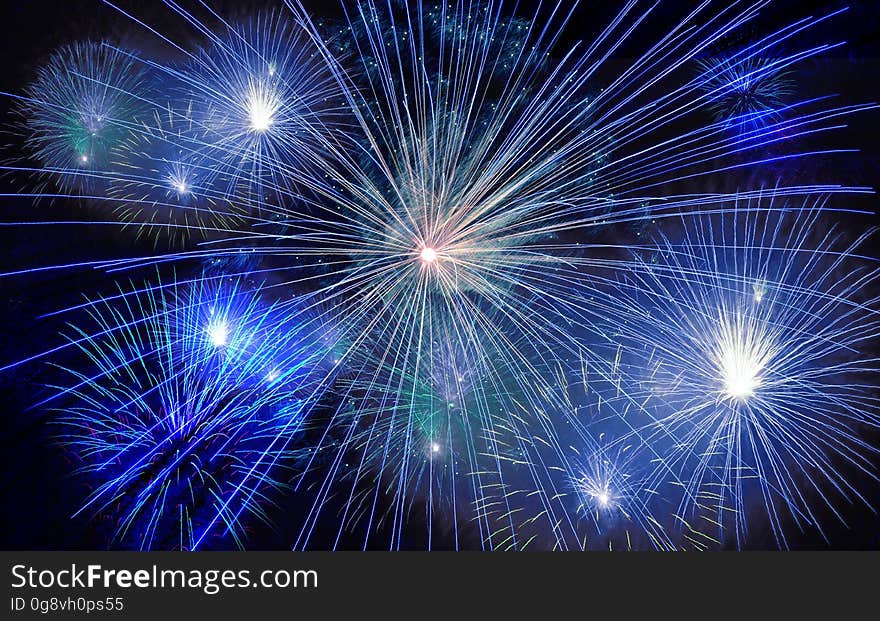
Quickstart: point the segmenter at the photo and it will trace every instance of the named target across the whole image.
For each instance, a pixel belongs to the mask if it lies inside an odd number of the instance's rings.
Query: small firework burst
[[[26,97],[22,98],[19,112],[23,119],[28,145],[45,173],[60,187],[68,191],[94,191],[106,185],[106,177],[111,170],[111,150],[129,136],[133,126],[149,107],[144,99],[148,92],[147,75],[142,66],[127,53],[106,42],[87,41],[66,46],[56,51],[38,71],[37,77],[28,89]]]

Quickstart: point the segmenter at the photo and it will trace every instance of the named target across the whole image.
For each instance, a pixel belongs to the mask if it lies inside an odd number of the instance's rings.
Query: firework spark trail
[[[138,234],[148,233],[158,239],[163,232],[173,248],[180,244],[179,236],[205,236],[229,231],[242,217],[242,209],[236,202],[227,200],[224,190],[215,187],[226,185],[213,163],[206,164],[201,154],[205,139],[194,122],[191,102],[183,111],[175,111],[171,105],[166,109],[158,110],[125,140],[115,147],[118,176],[111,181],[108,195],[120,220],[130,221],[137,226]]]
[[[647,504],[647,495],[644,485],[633,473],[635,459],[631,455],[635,447],[611,442],[610,449],[601,444],[607,440],[600,433],[597,437],[599,444],[593,448],[588,445],[577,451],[579,458],[571,482],[578,503],[577,512],[588,517],[598,531],[616,526],[617,522],[632,523],[639,529],[655,539],[654,545],[661,549],[671,549],[672,545],[652,517]],[[626,531],[627,548],[631,550],[631,534]],[[613,545],[609,539],[609,547]]]

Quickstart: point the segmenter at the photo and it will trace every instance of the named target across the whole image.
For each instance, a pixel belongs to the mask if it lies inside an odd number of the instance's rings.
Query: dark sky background
[[[0,375],[0,549],[100,549],[106,545],[104,534],[89,520],[70,517],[83,498],[83,484],[69,473],[73,467],[61,450],[48,442],[47,411],[29,406],[41,399],[42,363],[26,364]],[[33,78],[36,66],[57,46],[79,40],[107,38],[161,60],[168,51],[148,33],[98,0],[4,2],[0,24],[0,90],[17,94]],[[83,269],[0,279],[0,366],[58,345],[63,319],[35,319],[41,315],[107,289],[108,278],[100,272]],[[880,100],[880,20],[875,2],[850,2],[851,12],[799,40],[822,42],[846,40],[848,45],[831,56],[805,62],[797,72],[798,97],[835,92],[847,103]],[[0,226],[3,271],[101,258],[151,254],[152,247],[110,227]],[[833,145],[859,148],[863,152],[835,160],[833,167],[825,161],[805,164],[799,175],[816,175],[817,180],[877,186],[880,159],[880,114],[875,112],[851,118],[849,128],[833,135]],[[845,508],[846,525],[826,520],[827,534],[833,548],[880,548],[880,520],[872,511],[858,505]],[[0,222],[83,219],[82,211],[65,201],[36,204],[22,197],[0,197]],[[584,2],[567,30],[571,41],[596,35],[618,9],[618,2]],[[184,40],[192,35],[159,3],[120,2],[125,7],[138,6],[138,15],[147,17],[172,39]],[[295,538],[296,524],[287,529],[283,513],[274,515],[280,532],[257,528],[247,544],[252,548],[288,548]],[[760,22],[763,32],[811,12],[808,1],[778,1]],[[792,548],[824,548],[828,545],[812,530],[799,534],[792,528],[790,543]],[[1,136],[0,160],[19,161],[19,137],[7,130]],[[1,193],[14,193],[33,186],[29,180],[13,174],[0,177]],[[213,3],[223,15],[241,15],[250,11],[239,2]],[[859,484],[873,504],[880,506],[880,486],[866,479]],[[7,128],[12,121],[10,97],[0,97],[0,124]],[[312,1],[317,14],[333,15],[333,0]],[[769,538],[757,532],[747,547],[773,546]],[[876,223],[869,218],[854,218],[851,225],[860,229]],[[836,2],[813,3],[816,10],[844,5]],[[663,34],[663,17],[652,21],[657,36]],[[860,199],[862,207],[871,208],[877,198]],[[254,2],[248,7],[275,6],[270,2]],[[295,497],[285,510],[299,511]],[[660,6],[683,7],[673,0]],[[519,14],[530,15],[526,2]],[[626,63],[625,48],[619,62]]]

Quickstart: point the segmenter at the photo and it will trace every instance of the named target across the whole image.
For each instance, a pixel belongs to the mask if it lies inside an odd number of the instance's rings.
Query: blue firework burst
[[[37,77],[21,100],[20,112],[27,135],[26,141],[43,171],[65,190],[82,191],[96,190],[106,185],[106,177],[111,168],[111,150],[128,136],[133,125],[149,106],[144,102],[150,91],[147,73],[130,55],[105,42],[86,41],[65,46],[54,53],[38,71]]]
[[[189,285],[151,286],[143,296],[94,302],[87,307],[97,333],[78,328],[72,340],[90,363],[64,370],[75,380],[53,397],[66,405],[59,409],[62,442],[72,450],[96,485],[80,512],[109,514],[114,524],[111,541],[146,549],[155,547],[193,549],[206,537],[229,534],[240,544],[242,518],[248,515],[266,519],[263,507],[281,481],[272,477],[290,455],[289,441],[300,429],[308,399],[309,360],[316,352],[304,350],[294,322],[272,314],[281,312],[238,284],[220,285],[202,281]]]
[[[171,105],[155,110],[133,126],[126,137],[114,146],[113,153],[116,174],[109,184],[106,197],[113,203],[113,212],[121,222],[130,222],[140,235],[150,236],[158,242],[162,238],[175,248],[188,239],[215,238],[239,225],[247,210],[238,202],[228,199],[228,180],[218,169],[218,164],[205,159],[201,154],[205,147],[206,130],[194,123],[192,102],[181,106]]]
[[[763,210],[748,201],[729,213],[683,222],[674,240],[663,239],[652,263],[640,263],[620,290],[621,309],[626,317],[615,329],[625,350],[635,356],[630,391],[649,395],[645,403],[652,420],[632,433],[661,450],[654,481],[670,479],[682,486],[681,514],[710,511],[712,523],[740,543],[760,506],[779,544],[786,545],[785,522],[822,529],[822,515],[840,517],[839,503],[869,502],[847,478],[853,472],[875,478],[876,448],[862,440],[862,430],[880,425],[874,388],[879,364],[871,352],[880,333],[876,297],[878,270],[874,262],[858,255],[867,233],[848,243],[815,205],[787,208],[775,203]]]
[[[281,13],[272,11],[239,25],[227,24],[225,32],[210,35],[210,44],[198,51],[184,68],[172,73],[193,103],[192,113],[199,128],[204,131],[201,147],[194,151],[203,167],[225,177],[225,194],[247,198],[255,209],[277,202],[280,196],[290,201],[292,189],[305,170],[321,169],[328,152],[323,146],[342,139],[346,116],[339,86],[317,49],[300,25]]]
[[[710,98],[709,106],[716,120],[737,128],[740,132],[768,125],[780,120],[785,108],[786,98],[792,94],[794,85],[788,65],[791,61],[787,59],[764,58],[752,56],[736,57],[717,59],[700,62],[702,86]]]

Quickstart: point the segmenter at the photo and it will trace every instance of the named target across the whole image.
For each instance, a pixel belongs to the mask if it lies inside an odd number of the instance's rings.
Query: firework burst
[[[114,147],[115,168],[119,171],[110,183],[106,197],[115,204],[114,212],[120,221],[132,223],[140,235],[149,235],[158,242],[163,239],[176,248],[190,238],[216,237],[241,224],[245,210],[236,202],[228,199],[224,179],[209,162],[200,156],[205,140],[205,130],[194,124],[191,102],[179,110],[171,106],[158,110],[132,128],[127,137]]]
[[[635,383],[650,392],[647,408],[654,421],[633,433],[656,447],[665,447],[654,475],[656,481],[670,476],[684,486],[681,515],[704,509],[711,498],[716,508],[712,521],[742,543],[756,505],[761,506],[779,545],[786,545],[783,522],[821,529],[820,515],[829,513],[841,519],[838,503],[868,502],[844,474],[852,471],[875,478],[876,449],[861,439],[862,430],[880,425],[874,388],[879,363],[870,353],[878,336],[876,265],[857,254],[867,235],[847,243],[814,205],[789,209],[774,204],[764,210],[749,202],[726,214],[682,223],[680,241],[665,240],[656,247],[655,261],[639,264],[619,291],[626,319],[616,329],[629,352],[642,352]]]
[[[52,398],[66,404],[60,409],[61,441],[83,462],[82,470],[98,483],[80,512],[110,513],[114,522],[112,541],[145,549],[174,547],[191,550],[207,535],[230,534],[240,545],[243,534],[240,520],[244,514],[267,519],[263,506],[281,484],[271,477],[288,456],[288,441],[301,428],[312,354],[298,342],[294,321],[283,321],[254,294],[235,285],[219,285],[202,282],[187,286],[150,287],[146,296],[125,295],[123,304],[109,300],[90,303],[88,312],[99,331],[91,334],[79,327],[71,339],[91,364],[91,376],[69,367],[64,371],[75,380]]]
[[[312,252],[336,264],[334,292],[345,291],[338,321],[362,333],[350,349],[373,367],[357,365],[392,419],[409,402],[396,429],[404,434],[399,460],[384,452],[380,461],[399,481],[406,480],[410,453],[425,464],[414,397],[433,375],[434,350],[440,342],[477,350],[477,358],[491,360],[484,375],[486,387],[469,411],[492,413],[475,420],[474,437],[488,438],[499,490],[491,502],[479,486],[475,506],[487,506],[499,498],[509,526],[497,540],[517,548],[511,500],[517,494],[506,483],[504,451],[514,452],[526,475],[515,484],[546,496],[542,516],[555,529],[560,521],[547,509],[555,495],[551,465],[564,451],[559,430],[573,422],[545,414],[563,402],[552,369],[581,355],[575,333],[601,337],[593,322],[603,304],[614,311],[613,301],[596,284],[601,270],[620,267],[611,243],[589,248],[576,241],[584,230],[677,213],[716,209],[723,200],[719,194],[666,196],[659,202],[650,193],[660,183],[718,174],[712,163],[717,157],[745,157],[749,150],[778,142],[783,123],[810,133],[825,124],[828,111],[761,126],[746,137],[731,137],[723,121],[686,135],[669,134],[668,124],[696,116],[707,100],[697,79],[673,86],[669,94],[654,100],[631,74],[662,69],[662,75],[672,75],[691,58],[715,43],[737,22],[754,18],[755,6],[734,15],[693,13],[704,26],[670,38],[647,53],[611,88],[598,93],[590,88],[606,49],[615,49],[645,17],[628,4],[593,48],[562,53],[563,61],[548,67],[546,59],[567,19],[558,13],[529,22],[505,19],[499,5],[403,8],[362,1],[347,14],[364,70],[353,73],[335,62],[329,47],[320,47],[339,78],[362,133],[365,157],[342,153],[313,189],[332,208],[311,226]],[[402,493],[396,493],[392,547],[398,546],[404,519]],[[769,34],[758,49],[791,34],[786,30]],[[405,397],[391,405],[377,395],[399,392]],[[539,431],[551,457],[529,440]],[[521,418],[530,421],[533,432],[520,432]],[[355,406],[356,420],[374,409]],[[682,46],[690,46],[684,57],[669,54]],[[648,136],[656,137],[655,146],[639,147]],[[799,193],[806,188],[785,188],[780,193]],[[567,547],[563,535],[554,545]],[[500,532],[487,523],[486,532]],[[491,535],[483,545],[494,547]]]
[[[20,99],[20,112],[27,135],[27,143],[45,173],[66,191],[94,191],[106,185],[106,177],[111,169],[111,150],[129,135],[132,126],[147,108],[142,99],[148,88],[147,75],[142,66],[125,53],[104,42],[81,42],[58,49],[38,71],[37,78],[30,86],[25,97]]]
[[[741,132],[779,120],[786,97],[792,94],[793,84],[789,73],[785,67],[785,60],[748,57],[739,60],[719,59],[701,63],[701,77],[705,80],[703,88],[711,97],[710,107],[716,120],[726,122]]]
[[[342,140],[346,116],[339,87],[317,50],[301,27],[280,13],[267,13],[240,25],[226,24],[226,32],[217,35],[208,31],[209,45],[199,50],[182,70],[172,73],[193,103],[191,111],[202,134],[200,147],[192,152],[200,160],[202,168],[223,176],[226,195],[245,198],[252,207],[266,207],[283,199],[292,200],[295,181],[303,174],[302,169],[319,170],[326,166],[318,147],[328,141]]]

